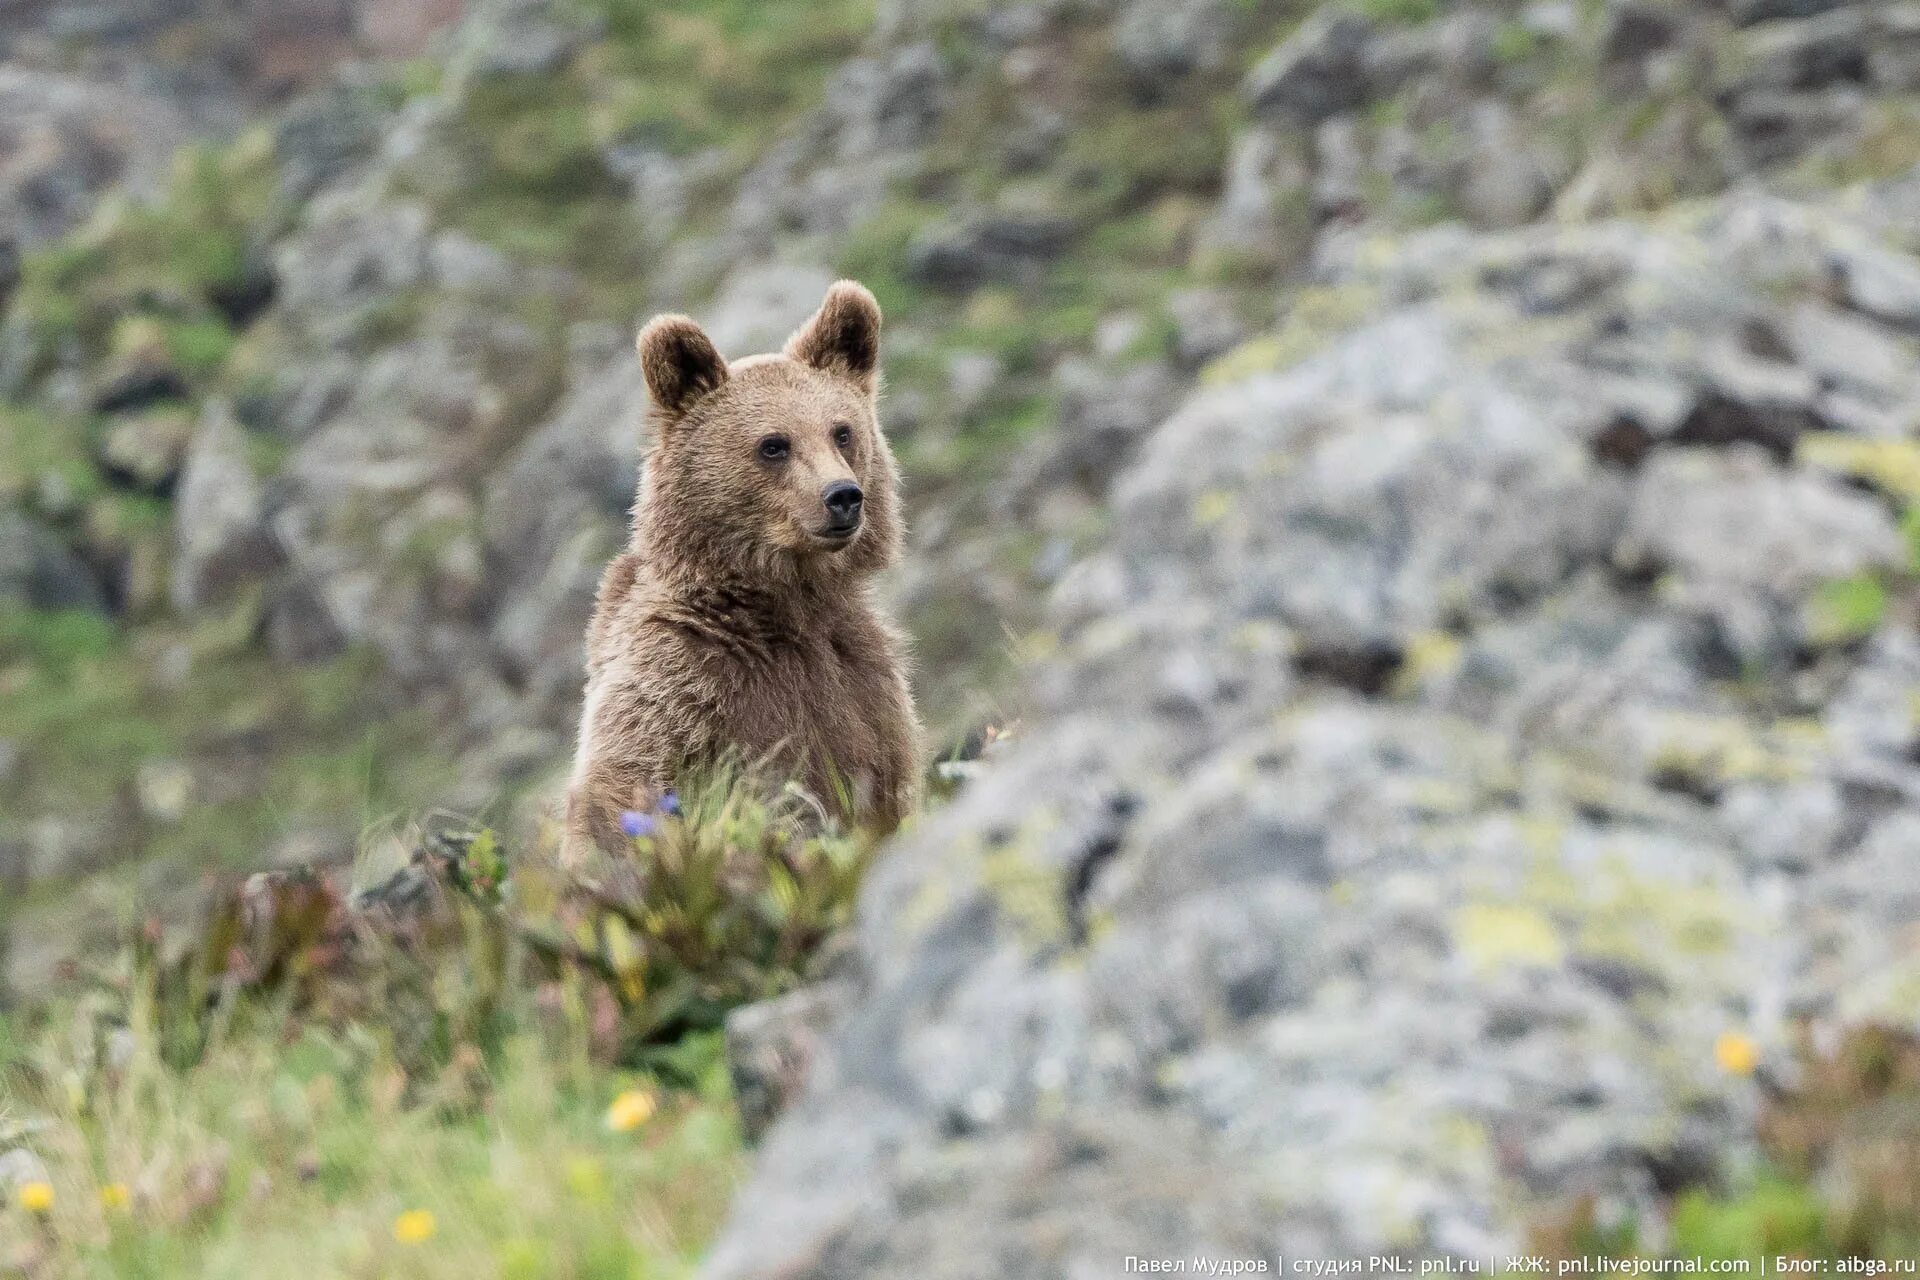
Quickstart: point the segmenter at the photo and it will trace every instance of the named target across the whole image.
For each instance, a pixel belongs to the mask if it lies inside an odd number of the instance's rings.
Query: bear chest
[[[846,633],[828,633],[769,648],[733,671],[722,694],[729,709],[735,739],[753,755],[782,751],[800,752],[812,770],[827,762],[847,781],[857,781],[877,770],[887,737],[883,723],[894,675],[887,656]]]

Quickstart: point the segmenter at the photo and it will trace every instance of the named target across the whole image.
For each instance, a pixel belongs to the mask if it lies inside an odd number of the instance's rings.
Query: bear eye
[[[778,461],[786,459],[790,452],[790,442],[786,437],[777,435],[764,438],[759,443],[758,450],[760,457],[769,461]]]
[[[833,429],[832,437],[836,446],[842,449],[849,447],[852,442],[852,429],[850,425],[845,423],[836,423]]]

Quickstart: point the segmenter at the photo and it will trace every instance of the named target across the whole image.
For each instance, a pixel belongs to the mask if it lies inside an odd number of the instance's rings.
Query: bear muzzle
[[[823,491],[821,500],[827,516],[826,523],[816,531],[819,537],[833,541],[847,541],[861,528],[864,496],[859,484],[843,480],[829,484]]]

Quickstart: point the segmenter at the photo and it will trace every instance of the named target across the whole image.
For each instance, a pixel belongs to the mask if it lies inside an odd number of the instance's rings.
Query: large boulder
[[[1658,1223],[1670,1194],[1750,1144],[1762,1089],[1714,1047],[1727,1034],[1758,1044],[1763,1078],[1789,1049],[1793,1018],[1914,1020],[1898,991],[1920,975],[1909,919],[1920,881],[1900,850],[1920,811],[1912,706],[1920,649],[1892,609],[1833,644],[1799,626],[1837,582],[1871,602],[1901,584],[1898,474],[1871,464],[1889,439],[1852,433],[1880,417],[1830,413],[1835,333],[1871,333],[1849,376],[1899,422],[1915,422],[1912,382],[1880,354],[1908,349],[1884,308],[1832,312],[1835,254],[1879,253],[1883,276],[1911,264],[1866,217],[1746,197],[1660,221],[1479,236],[1443,228],[1398,245],[1327,243],[1317,273],[1352,322],[1343,335],[1289,328],[1243,347],[1145,439],[1113,485],[1108,537],[1061,579],[1048,617],[1025,740],[882,856],[862,897],[855,996],[811,1057],[810,1084],[773,1129],[704,1273],[709,1279],[1121,1275],[1127,1257],[1326,1258],[1392,1254],[1473,1259],[1521,1249],[1532,1213],[1589,1198],[1606,1220]],[[1700,405],[1766,398],[1805,376],[1818,421],[1787,437],[1700,428]],[[1780,367],[1765,392],[1725,371],[1730,349]]]

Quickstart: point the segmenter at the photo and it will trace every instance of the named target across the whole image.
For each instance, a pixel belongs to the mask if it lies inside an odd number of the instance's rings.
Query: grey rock
[[[264,577],[278,567],[282,554],[267,524],[265,488],[252,463],[246,436],[225,404],[214,403],[204,412],[188,447],[175,504],[175,550],[171,596],[174,608],[187,613],[226,599],[241,584]]]
[[[1847,304],[1869,316],[1905,329],[1920,331],[1920,264],[1911,256],[1882,246],[1849,242],[1837,247],[1830,264],[1834,280]]]
[[[310,207],[306,228],[280,248],[275,258],[282,306],[318,335],[349,335],[365,311],[427,281],[430,219],[425,209],[415,205],[378,203],[359,191],[321,200]]]
[[[1175,325],[1175,355],[1185,367],[1197,367],[1225,353],[1246,336],[1246,328],[1238,316],[1236,299],[1225,290],[1206,288],[1179,290],[1168,297],[1167,306]]]
[[[1608,16],[1606,31],[1602,41],[1603,55],[1608,61],[1617,62],[1639,60],[1668,47],[1674,40],[1680,28],[1679,15],[1662,6],[1629,0],[1612,8]]]
[[[172,491],[194,428],[192,416],[180,409],[159,409],[114,423],[102,439],[97,459],[105,471],[130,487],[157,494]]]
[[[300,98],[289,105],[274,126],[274,153],[281,175],[282,189],[292,201],[304,201],[375,152],[381,129],[380,114],[369,92],[349,86],[331,86]]]
[[[830,979],[795,991],[781,997],[736,1009],[726,1019],[727,1060],[744,1129],[750,1141],[758,1139],[805,1085],[823,1036],[849,1005],[855,990],[850,982]]]
[[[947,73],[936,45],[921,41],[889,50],[885,55],[854,60],[839,70],[828,93],[829,108],[835,115],[837,127],[836,149],[840,158],[858,160],[923,144],[938,126],[946,107]]]
[[[935,288],[962,292],[994,280],[1016,279],[1030,274],[1065,251],[1073,237],[1073,223],[1059,215],[1030,213],[981,214],[946,225],[930,227],[917,234],[907,250],[907,271],[912,279]]]
[[[1771,92],[1758,90],[1738,95],[1727,114],[1743,163],[1750,168],[1762,168],[1788,161],[1816,147],[1847,135],[1861,126],[1861,93],[1848,87],[1816,92]]]
[[[1148,93],[1158,94],[1172,87],[1166,83],[1220,65],[1225,55],[1229,31],[1228,14],[1220,0],[1133,0],[1118,17],[1113,34],[1114,49],[1128,70]]]
[[[1781,19],[1802,19],[1845,8],[1857,0],[1736,0],[1731,6],[1731,14],[1737,23],[1747,25]]]
[[[1304,247],[1307,204],[1298,194],[1315,180],[1305,144],[1293,131],[1255,128],[1237,136],[1230,152],[1223,193],[1199,234],[1201,248],[1236,258],[1282,265]]]
[[[1334,6],[1318,9],[1299,29],[1252,68],[1244,88],[1251,106],[1261,114],[1312,125],[1362,105],[1367,99],[1365,61],[1374,30],[1364,18]]]
[[[732,272],[702,320],[717,347],[731,358],[779,349],[787,337],[818,307],[834,275],[815,265],[771,263],[747,265]]]
[[[481,508],[497,606],[488,622],[493,641],[508,669],[548,697],[572,697],[585,673],[581,639],[604,564],[622,542],[626,512],[636,491],[645,390],[636,357],[620,349],[580,382],[547,423],[536,430],[489,483]]]
[[[41,609],[76,609],[103,612],[107,606],[106,595],[97,577],[72,549],[46,527],[18,512],[0,507],[0,599]]]
[[[1714,1036],[1738,1027],[1775,1051],[1786,1011],[1894,1008],[1887,925],[1912,910],[1914,878],[1899,866],[1920,789],[1904,692],[1920,685],[1920,645],[1895,621],[1820,663],[1819,675],[1731,693],[1726,676],[1793,667],[1808,598],[1830,579],[1896,572],[1906,553],[1887,504],[1755,438],[1688,425],[1710,393],[1754,416],[1813,412],[1840,382],[1890,402],[1903,395],[1890,325],[1820,303],[1833,256],[1891,252],[1855,218],[1752,196],[1673,219],[1480,235],[1445,227],[1390,246],[1323,243],[1315,278],[1357,318],[1285,366],[1199,389],[1144,433],[1108,491],[1109,536],[1059,575],[1044,621],[1052,655],[1033,669],[1027,737],[887,851],[862,891],[857,994],[814,1055],[809,1083],[773,1127],[704,1273],[710,1277],[960,1276],[1114,1274],[1144,1222],[1152,1248],[1337,1257],[1496,1254],[1524,1237],[1511,1205],[1580,1195],[1652,1212],[1648,1167],[1705,1171],[1751,1138],[1756,1094],[1712,1065]],[[1643,438],[1633,456],[1606,456],[1598,442],[1629,414]],[[1827,350],[1853,325],[1873,334],[1856,366]]]

